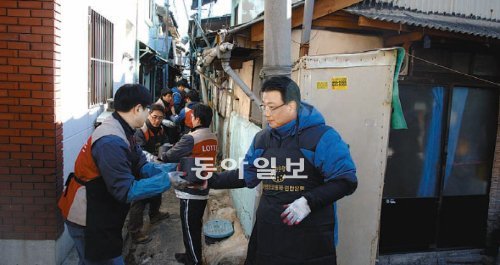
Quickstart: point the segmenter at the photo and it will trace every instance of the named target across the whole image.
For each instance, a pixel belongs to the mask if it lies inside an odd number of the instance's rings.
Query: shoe
[[[152,224],[152,225],[157,223],[165,219],[170,217],[168,216],[170,216],[168,212],[159,212],[151,217],[150,218],[150,224]]]
[[[135,244],[145,244],[151,241],[153,239],[148,236],[139,231],[140,232],[132,232],[131,235],[132,242]]]
[[[176,261],[183,264],[186,264],[187,260],[187,258],[186,253],[175,253],[174,258],[175,256]]]

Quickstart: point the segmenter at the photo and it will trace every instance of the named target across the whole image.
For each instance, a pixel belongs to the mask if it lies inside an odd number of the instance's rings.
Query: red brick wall
[[[488,243],[490,243],[491,237],[491,232],[496,229],[500,229],[500,114],[499,116],[499,125],[497,129],[497,134],[495,150],[492,173],[491,181],[490,194],[490,199],[488,215],[488,237]]]
[[[56,110],[59,104],[59,30],[60,20],[58,0],[38,1],[16,1],[0,0],[0,239],[56,239],[64,229],[57,207],[57,199],[62,186],[62,124],[57,121]]]

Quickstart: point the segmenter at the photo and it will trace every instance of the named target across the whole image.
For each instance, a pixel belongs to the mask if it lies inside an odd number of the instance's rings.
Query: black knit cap
[[[264,92],[275,91],[279,91],[285,104],[291,101],[295,101],[299,106],[301,101],[300,90],[297,84],[293,80],[288,77],[284,76],[274,76],[265,80],[261,88],[261,93]]]

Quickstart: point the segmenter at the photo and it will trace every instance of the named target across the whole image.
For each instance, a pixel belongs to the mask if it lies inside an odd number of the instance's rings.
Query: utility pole
[[[164,70],[164,85],[162,89],[169,86],[168,82],[169,80],[169,66],[170,62],[169,53],[170,44],[169,33],[170,33],[169,28],[169,20],[170,16],[169,7],[169,0],[165,0],[166,14],[166,20],[165,24],[166,30],[165,34],[166,53],[166,57],[167,63]]]
[[[271,76],[291,76],[291,0],[283,0],[273,1],[269,0],[265,1],[264,22],[264,47],[263,66],[261,76],[265,79]]]

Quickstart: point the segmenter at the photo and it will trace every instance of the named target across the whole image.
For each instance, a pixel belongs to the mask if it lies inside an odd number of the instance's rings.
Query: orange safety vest
[[[193,128],[192,119],[191,119],[193,112],[193,110],[187,107],[185,107],[185,113],[184,122],[185,126],[187,126],[189,128]]]
[[[216,170],[215,167],[217,152],[218,141],[216,135],[210,131],[210,128],[200,128],[188,133],[194,138],[194,144],[191,155],[188,157],[197,158],[210,158],[210,160],[202,160],[201,163],[203,166],[202,176],[206,176],[208,172],[212,172]],[[186,192],[193,195],[199,195],[203,196],[208,195],[209,189],[202,190],[187,188],[183,189],[177,189],[180,191]]]
[[[217,150],[218,142],[215,134],[211,133],[210,128],[202,128],[189,133],[189,134],[193,136],[194,140],[194,144],[191,156],[189,157],[199,157],[212,158],[212,160],[209,164],[215,165],[215,161],[217,154]]]
[[[165,132],[163,126],[160,125],[159,129],[158,127],[158,134],[154,135],[156,134],[150,129],[146,123],[141,127],[141,130],[144,136],[144,144],[142,145],[142,149],[154,155],[158,155],[158,150],[161,145],[165,142],[166,142],[166,137]]]
[[[92,136],[88,140],[83,146],[75,162],[75,172],[70,174],[67,179],[64,191],[58,202],[58,206],[61,210],[63,217],[67,220],[80,225],[85,226],[86,224],[87,200],[86,195],[85,183],[98,177],[101,175],[99,170],[96,165],[92,156],[91,148],[92,144]]]

